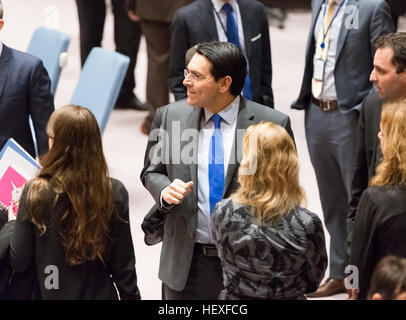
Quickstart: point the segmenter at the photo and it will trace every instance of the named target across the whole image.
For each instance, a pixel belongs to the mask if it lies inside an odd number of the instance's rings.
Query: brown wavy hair
[[[406,101],[402,100],[385,104],[382,109],[381,120],[380,124],[384,140],[383,161],[377,166],[376,175],[371,180],[370,184],[379,186],[401,184],[406,185]]]
[[[62,245],[65,251],[65,259],[69,265],[78,265],[86,261],[95,259],[101,256],[106,249],[108,238],[110,221],[114,208],[114,201],[106,161],[103,153],[101,135],[95,116],[88,109],[78,106],[68,105],[57,109],[50,117],[47,127],[47,134],[53,142],[52,146],[41,162],[43,168],[40,172],[38,177],[31,182],[27,197],[28,217],[37,227],[41,235],[45,233],[47,228],[46,223],[51,223],[45,216],[48,206],[52,205],[52,222],[57,224]]]
[[[259,124],[251,126],[245,131],[244,141],[243,156],[240,166],[238,180],[240,184],[239,189],[230,197],[235,201],[253,208],[253,213],[259,223],[265,222],[275,224],[281,221],[283,217],[287,214],[295,207],[300,205],[305,199],[304,189],[299,186],[299,170],[297,152],[293,141],[285,129],[278,125],[268,122],[260,122]]]

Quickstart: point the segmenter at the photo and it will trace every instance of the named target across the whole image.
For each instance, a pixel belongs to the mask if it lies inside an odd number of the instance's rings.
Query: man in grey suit
[[[243,88],[247,70],[246,60],[241,50],[231,43],[225,42],[211,42],[197,45],[188,50],[184,84],[187,88],[187,100],[182,100],[158,109],[154,119],[145,157],[145,165],[141,175],[141,180],[155,200],[155,208],[147,215],[146,220],[155,217],[159,222],[156,228],[143,224],[143,229],[146,234],[145,240],[147,244],[154,244],[162,240],[162,247],[159,272],[159,277],[163,283],[163,299],[216,299],[223,286],[221,265],[217,253],[211,228],[211,211],[215,203],[213,196],[221,184],[220,198],[227,198],[238,186],[237,177],[244,130],[251,125],[264,121],[274,122],[284,127],[293,138],[289,117],[268,107],[247,100],[240,95]],[[214,174],[212,168],[219,165],[223,170]],[[214,134],[222,139],[214,138],[216,146],[212,148]],[[219,148],[224,155],[217,158]],[[213,155],[216,155],[216,162],[211,162]],[[214,189],[213,177],[218,183]]]
[[[307,296],[314,297],[328,296],[345,291],[343,280],[346,263],[345,247],[346,231],[346,219],[355,159],[359,110],[363,100],[371,88],[369,76],[373,68],[373,60],[375,51],[373,43],[379,36],[393,31],[393,24],[388,5],[384,0],[312,0],[312,22],[306,50],[305,72],[299,97],[292,105],[293,109],[305,110],[305,121],[306,137],[311,161],[315,171],[326,228],[330,234],[330,277],[316,292]]]

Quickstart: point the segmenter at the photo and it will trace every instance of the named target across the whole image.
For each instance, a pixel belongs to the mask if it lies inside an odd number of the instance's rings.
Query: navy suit
[[[38,148],[38,154],[41,155],[48,151],[48,138],[45,129],[49,118],[54,109],[53,97],[50,92],[50,80],[47,72],[40,59],[30,55],[8,47],[3,44],[0,60],[0,148],[4,145],[8,138],[12,137],[16,141],[29,153],[35,157],[34,143],[29,124],[29,115],[31,115],[33,121]]]
[[[188,5],[181,8],[176,12],[172,25],[171,51],[170,55],[169,76],[169,87],[174,96],[177,101],[186,97],[186,87],[183,86],[185,63],[185,53],[191,47],[199,43],[219,40],[217,32],[213,8],[210,0],[198,0]],[[237,0],[240,11],[244,33],[245,49],[248,61],[253,98],[254,102],[273,107],[274,101],[272,87],[272,74],[271,55],[268,20],[263,4],[257,1],[249,0]]]

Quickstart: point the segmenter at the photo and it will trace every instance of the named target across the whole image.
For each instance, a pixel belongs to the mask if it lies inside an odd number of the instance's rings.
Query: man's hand
[[[136,13],[136,0],[126,0],[125,4],[125,8],[127,12],[129,19],[135,22],[139,22],[140,19]]]
[[[179,179],[175,179],[164,191],[162,195],[162,198],[166,203],[171,204],[178,204],[182,203],[183,199],[191,192],[191,188],[193,187],[193,181],[190,181],[186,183]]]

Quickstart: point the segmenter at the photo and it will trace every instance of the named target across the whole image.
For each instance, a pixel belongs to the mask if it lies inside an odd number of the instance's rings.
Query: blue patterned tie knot
[[[222,7],[222,9],[220,10],[222,10],[227,14],[231,13],[232,11],[233,13],[233,9],[231,5],[229,4],[231,3],[225,3]]]
[[[211,119],[214,123],[215,129],[220,129],[221,120],[222,120],[221,116],[218,114],[214,114],[211,118]]]

